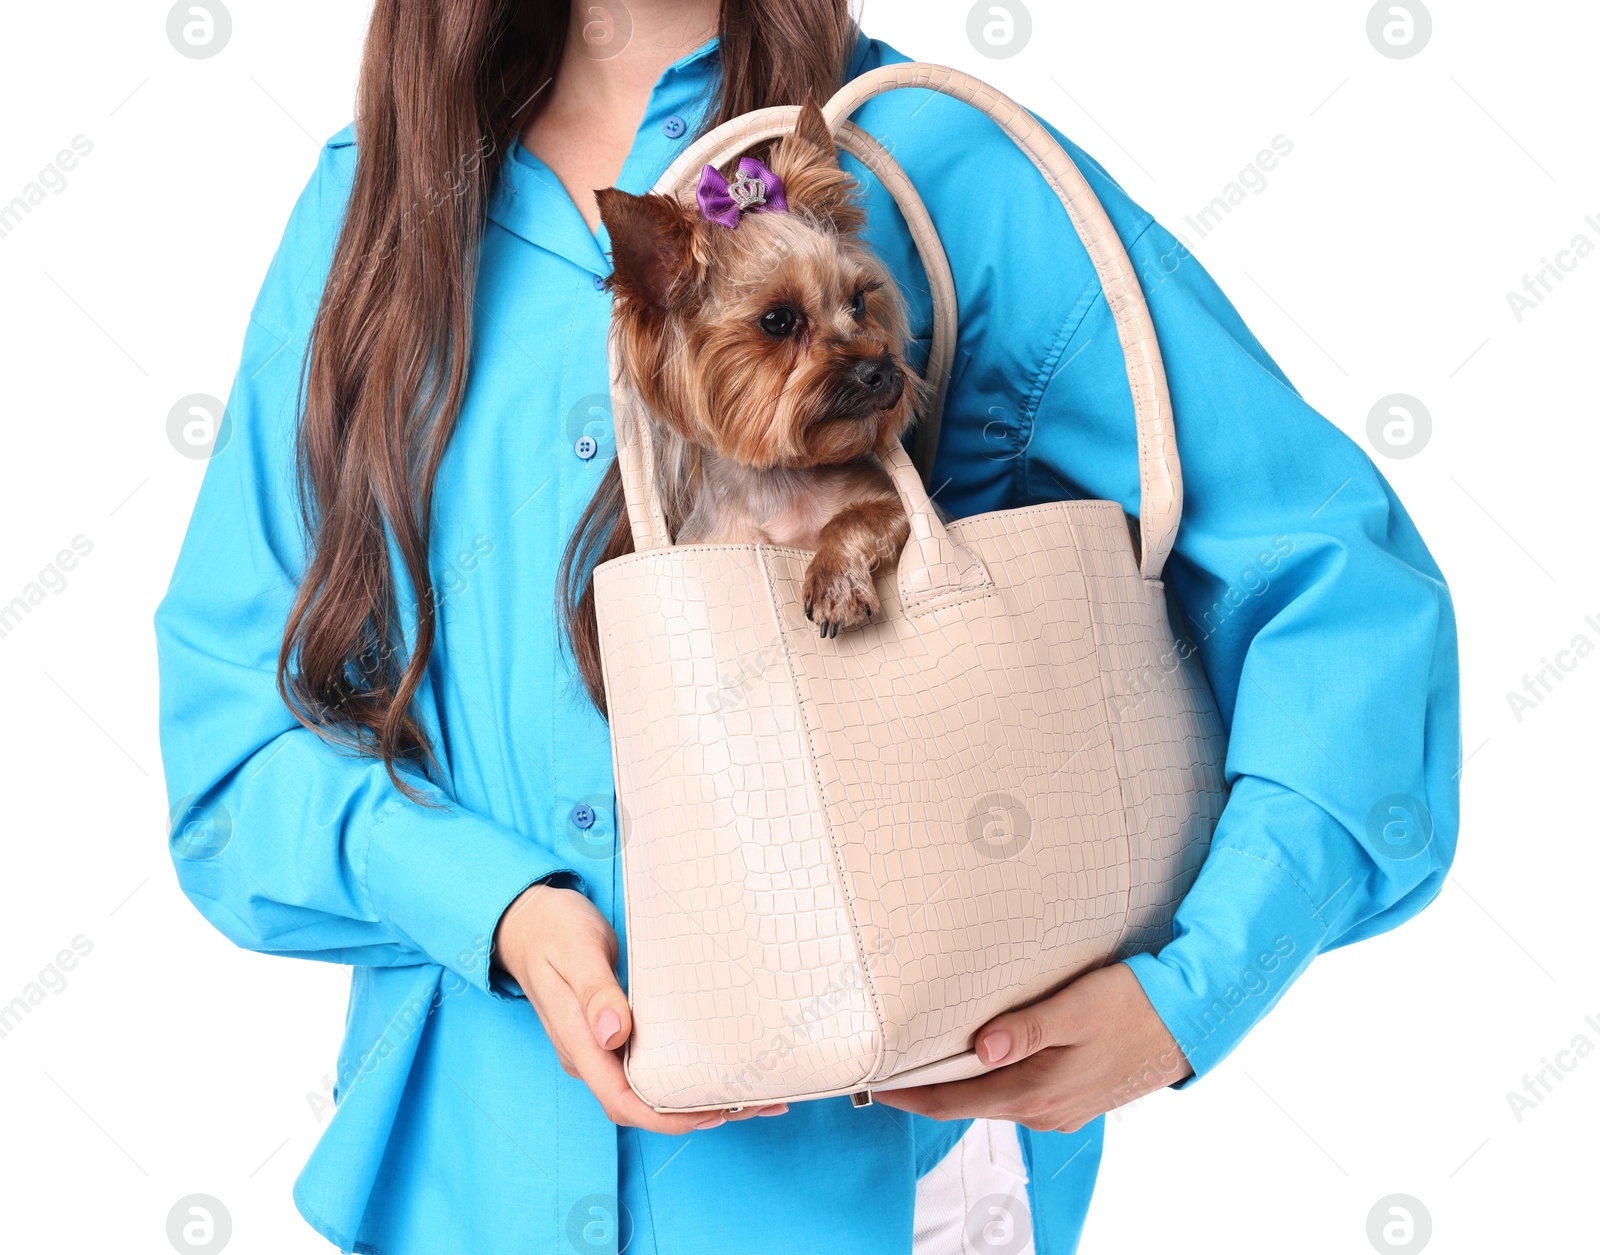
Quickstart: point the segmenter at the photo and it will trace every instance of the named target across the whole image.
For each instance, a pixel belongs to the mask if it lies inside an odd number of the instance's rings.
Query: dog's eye
[[[763,332],[776,338],[788,337],[794,330],[798,322],[798,315],[791,306],[779,306],[765,312],[758,321]]]
[[[853,296],[851,304],[851,312],[854,318],[859,321],[864,318],[866,310],[866,289],[857,289]]]

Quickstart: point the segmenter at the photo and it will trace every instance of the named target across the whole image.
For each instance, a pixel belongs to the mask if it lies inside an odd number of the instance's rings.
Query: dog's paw
[[[859,627],[870,621],[881,609],[870,571],[864,568],[830,561],[819,553],[810,563],[803,582],[806,617],[818,625],[820,636],[836,637],[839,631]]]

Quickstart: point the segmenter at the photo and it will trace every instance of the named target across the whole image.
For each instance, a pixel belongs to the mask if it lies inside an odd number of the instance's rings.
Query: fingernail
[[[706,1130],[714,1128],[725,1123],[725,1118],[720,1115],[716,1115],[694,1126],[696,1130]]]
[[[754,1114],[759,1117],[767,1117],[785,1114],[789,1110],[787,1102],[763,1107],[756,1110]]]
[[[620,1031],[621,1027],[620,1017],[615,1010],[608,1008],[602,1012],[598,1020],[597,1029],[602,1047],[609,1050],[612,1046],[613,1040]]]
[[[1009,1033],[1002,1030],[987,1035],[980,1044],[980,1052],[987,1063],[994,1064],[1003,1060],[1011,1051],[1012,1041]]]

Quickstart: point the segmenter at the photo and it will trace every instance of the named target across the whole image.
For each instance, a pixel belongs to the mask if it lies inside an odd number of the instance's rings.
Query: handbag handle
[[[872,168],[898,202],[927,271],[934,309],[934,335],[927,373],[939,402],[923,417],[917,459],[924,469],[931,467],[954,348],[956,298],[947,261],[925,206],[903,171],[883,147],[846,118],[869,99],[898,87],[935,90],[986,112],[1027,155],[1058,196],[1092,262],[1117,328],[1135,414],[1140,480],[1140,570],[1144,579],[1159,579],[1174,542],[1182,509],[1182,480],[1169,393],[1154,326],[1131,261],[1104,208],[1068,154],[1032,115],[993,87],[961,71],[928,63],[899,63],[874,70],[843,86],[822,110],[840,144]],[[901,595],[908,608],[989,582],[980,562],[948,537],[911,459],[898,450],[884,462],[905,502],[912,526],[911,540],[900,564]],[[612,347],[613,392],[618,401],[618,456],[636,549],[670,546],[654,473],[649,420],[628,403]],[[690,146],[665,172],[655,190],[680,196],[697,171],[759,141],[790,133],[799,108],[785,106],[756,111],[723,124]]]
[[[1025,153],[1059,197],[1094,266],[1118,332],[1135,413],[1140,479],[1141,576],[1159,580],[1174,542],[1182,510],[1182,478],[1167,380],[1154,327],[1136,272],[1107,213],[1071,158],[1045,127],[1026,110],[993,87],[961,71],[929,63],[899,63],[866,73],[841,88],[823,109],[825,119],[834,127],[869,99],[898,87],[934,90],[986,112]]]
[[[920,424],[931,459],[955,351],[955,287],[945,252],[917,189],[881,142],[847,120],[833,126],[838,143],[872,170],[904,210],[934,298],[935,322],[925,379],[932,385],[932,401]],[[980,559],[950,539],[910,456],[896,443],[882,460],[905,505],[910,531],[898,568],[899,594],[903,608],[913,613],[951,597],[993,585]],[[651,420],[621,375],[618,345],[611,344],[613,406],[618,445],[617,455],[636,551],[669,547],[673,543],[660,502],[658,478],[646,470],[655,465]],[[709,132],[683,153],[657,181],[655,192],[682,196],[705,164],[716,165],[759,142],[791,134],[799,117],[799,106],[774,106],[744,114]]]
[[[824,115],[840,146],[856,157],[879,179],[902,210],[927,277],[934,315],[932,341],[924,377],[932,386],[928,411],[918,416],[913,457],[926,483],[929,478],[956,348],[957,298],[953,277],[940,239],[919,193],[900,165],[876,138],[849,121]],[[677,158],[658,181],[657,190],[676,193],[690,187],[705,164],[718,166],[757,143],[792,134],[800,112],[799,106],[778,106],[758,110],[732,120],[702,137]]]
[[[838,128],[838,143],[872,171],[909,215],[914,242],[934,295],[933,339],[924,376],[933,386],[930,407],[917,428],[938,427],[955,355],[955,283],[941,242],[916,187],[883,145],[851,121]],[[654,464],[649,425],[640,423],[637,403],[622,382],[615,344],[611,348],[611,385],[622,482],[636,549],[661,549],[672,544],[654,480],[642,474],[642,466]],[[693,142],[656,182],[655,192],[682,198],[705,165],[718,165],[760,142],[794,133],[801,106],[782,104],[739,115]],[[637,452],[628,446],[634,433],[641,442]]]

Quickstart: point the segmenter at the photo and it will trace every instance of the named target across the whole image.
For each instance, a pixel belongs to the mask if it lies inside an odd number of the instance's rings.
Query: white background
[[[1581,232],[1600,246],[1600,178],[1593,85],[1600,12],[1592,3],[1432,1],[1432,40],[1412,59],[1387,59],[1368,42],[1363,0],[1034,2],[1030,44],[1008,60],[983,57],[966,38],[967,3],[870,0],[864,25],[913,55],[973,70],[1060,125],[1192,246],[1311,403],[1362,443],[1377,399],[1406,392],[1432,413],[1432,440],[1406,461],[1377,456],[1451,580],[1462,633],[1465,818],[1456,870],[1435,905],[1400,931],[1320,959],[1244,1046],[1199,1087],[1157,1095],[1113,1116],[1085,1255],[1178,1249],[1211,1252],[1366,1252],[1369,1209],[1394,1192],[1424,1203],[1437,1252],[1594,1251],[1600,1244],[1594,1212],[1600,1052],[1583,1060],[1519,1122],[1506,1097],[1581,1032],[1600,1048],[1600,988],[1590,935],[1597,867],[1593,806],[1600,657],[1588,659],[1519,722],[1505,696],[1581,632],[1600,645],[1595,528],[1597,406],[1591,386],[1600,300],[1600,254],[1590,257],[1519,323],[1505,296]],[[344,970],[237,952],[181,898],[165,850],[152,623],[205,463],[179,455],[165,434],[168,409],[191,392],[226,397],[251,301],[321,141],[348,121],[367,5],[358,0],[230,0],[234,33],[220,56],[186,60],[166,40],[164,2],[91,0],[71,6],[7,3],[0,57],[0,204],[15,195],[80,134],[94,149],[0,245],[0,345],[5,423],[0,473],[0,603],[19,593],[77,535],[94,549],[0,646],[6,810],[0,881],[0,1004],[12,998],[80,934],[94,949],[0,1046],[0,1227],[8,1250],[165,1252],[168,1209],[200,1191],[225,1202],[237,1253],[330,1250],[295,1215],[288,1192],[313,1143],[343,1021]],[[1279,134],[1295,146],[1267,183],[1203,240],[1186,222]]]

